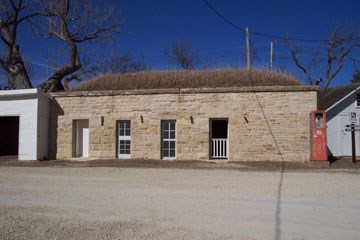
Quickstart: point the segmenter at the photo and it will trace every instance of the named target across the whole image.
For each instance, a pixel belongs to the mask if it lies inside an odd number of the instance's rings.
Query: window
[[[315,113],[315,128],[323,128],[323,115],[320,113]]]
[[[131,150],[131,122],[129,121],[118,121],[118,158],[130,158]]]
[[[162,121],[161,126],[162,124],[162,144],[161,148],[162,154],[162,158],[166,159],[170,159],[175,158],[176,154],[176,121],[174,120],[165,120],[167,121]]]
[[[356,104],[357,107],[360,107],[360,93],[357,93]]]

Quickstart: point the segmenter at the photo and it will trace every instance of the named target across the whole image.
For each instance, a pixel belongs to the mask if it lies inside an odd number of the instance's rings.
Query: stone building
[[[50,107],[49,142],[49,158],[64,159],[81,158],[94,159],[112,159],[116,158],[145,159],[208,160],[226,159],[230,161],[269,160],[308,161],[310,156],[310,111],[317,109],[317,88],[299,84],[263,86],[251,81],[251,85],[247,84],[221,87],[207,86],[203,87],[183,86],[174,84],[173,88],[139,89],[106,90],[94,88],[69,92],[53,93]]]

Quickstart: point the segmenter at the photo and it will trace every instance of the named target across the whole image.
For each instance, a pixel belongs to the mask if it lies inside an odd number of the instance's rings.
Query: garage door
[[[0,117],[0,156],[9,155],[18,155],[19,143],[19,117]]]

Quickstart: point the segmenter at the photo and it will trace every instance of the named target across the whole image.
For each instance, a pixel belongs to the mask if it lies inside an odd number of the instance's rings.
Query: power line
[[[287,38],[274,35],[266,34],[267,33],[256,32],[250,31],[250,33],[256,35],[265,37],[273,39],[276,39],[284,41],[289,40],[294,41],[313,42],[323,42],[326,40],[313,39],[309,39],[291,38]],[[222,19],[227,23],[236,29],[244,33],[245,33],[245,28],[239,26],[232,22],[223,15],[213,6],[206,0],[202,0],[216,15]]]
[[[241,32],[245,33],[245,29],[238,26],[226,18],[206,0],[202,0],[215,14],[226,22],[233,27],[238,30],[243,31]]]
[[[218,52],[230,50],[239,49],[244,49],[244,46],[239,46],[237,47],[225,48],[221,48],[217,49],[209,50],[200,51],[200,53],[205,53]]]

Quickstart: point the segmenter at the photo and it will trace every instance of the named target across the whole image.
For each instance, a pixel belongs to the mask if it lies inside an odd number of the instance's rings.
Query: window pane
[[[120,129],[119,135],[122,136],[124,136],[124,132],[125,134],[124,129]]]
[[[163,149],[163,157],[169,157],[169,151],[165,149]]]
[[[168,141],[164,141],[163,143],[163,147],[164,149],[168,149],[169,147],[169,142]]]
[[[170,134],[170,139],[175,139],[175,131],[171,131]]]
[[[171,149],[175,149],[175,141],[171,141],[170,143],[170,147]]]
[[[173,121],[171,122],[170,123],[170,128],[171,130],[175,130],[175,122]]]
[[[126,129],[126,136],[130,136],[130,129]]]
[[[175,157],[175,150],[170,150],[170,156],[168,157]]]
[[[168,131],[164,131],[163,134],[163,138],[165,139],[169,139],[169,132]]]

